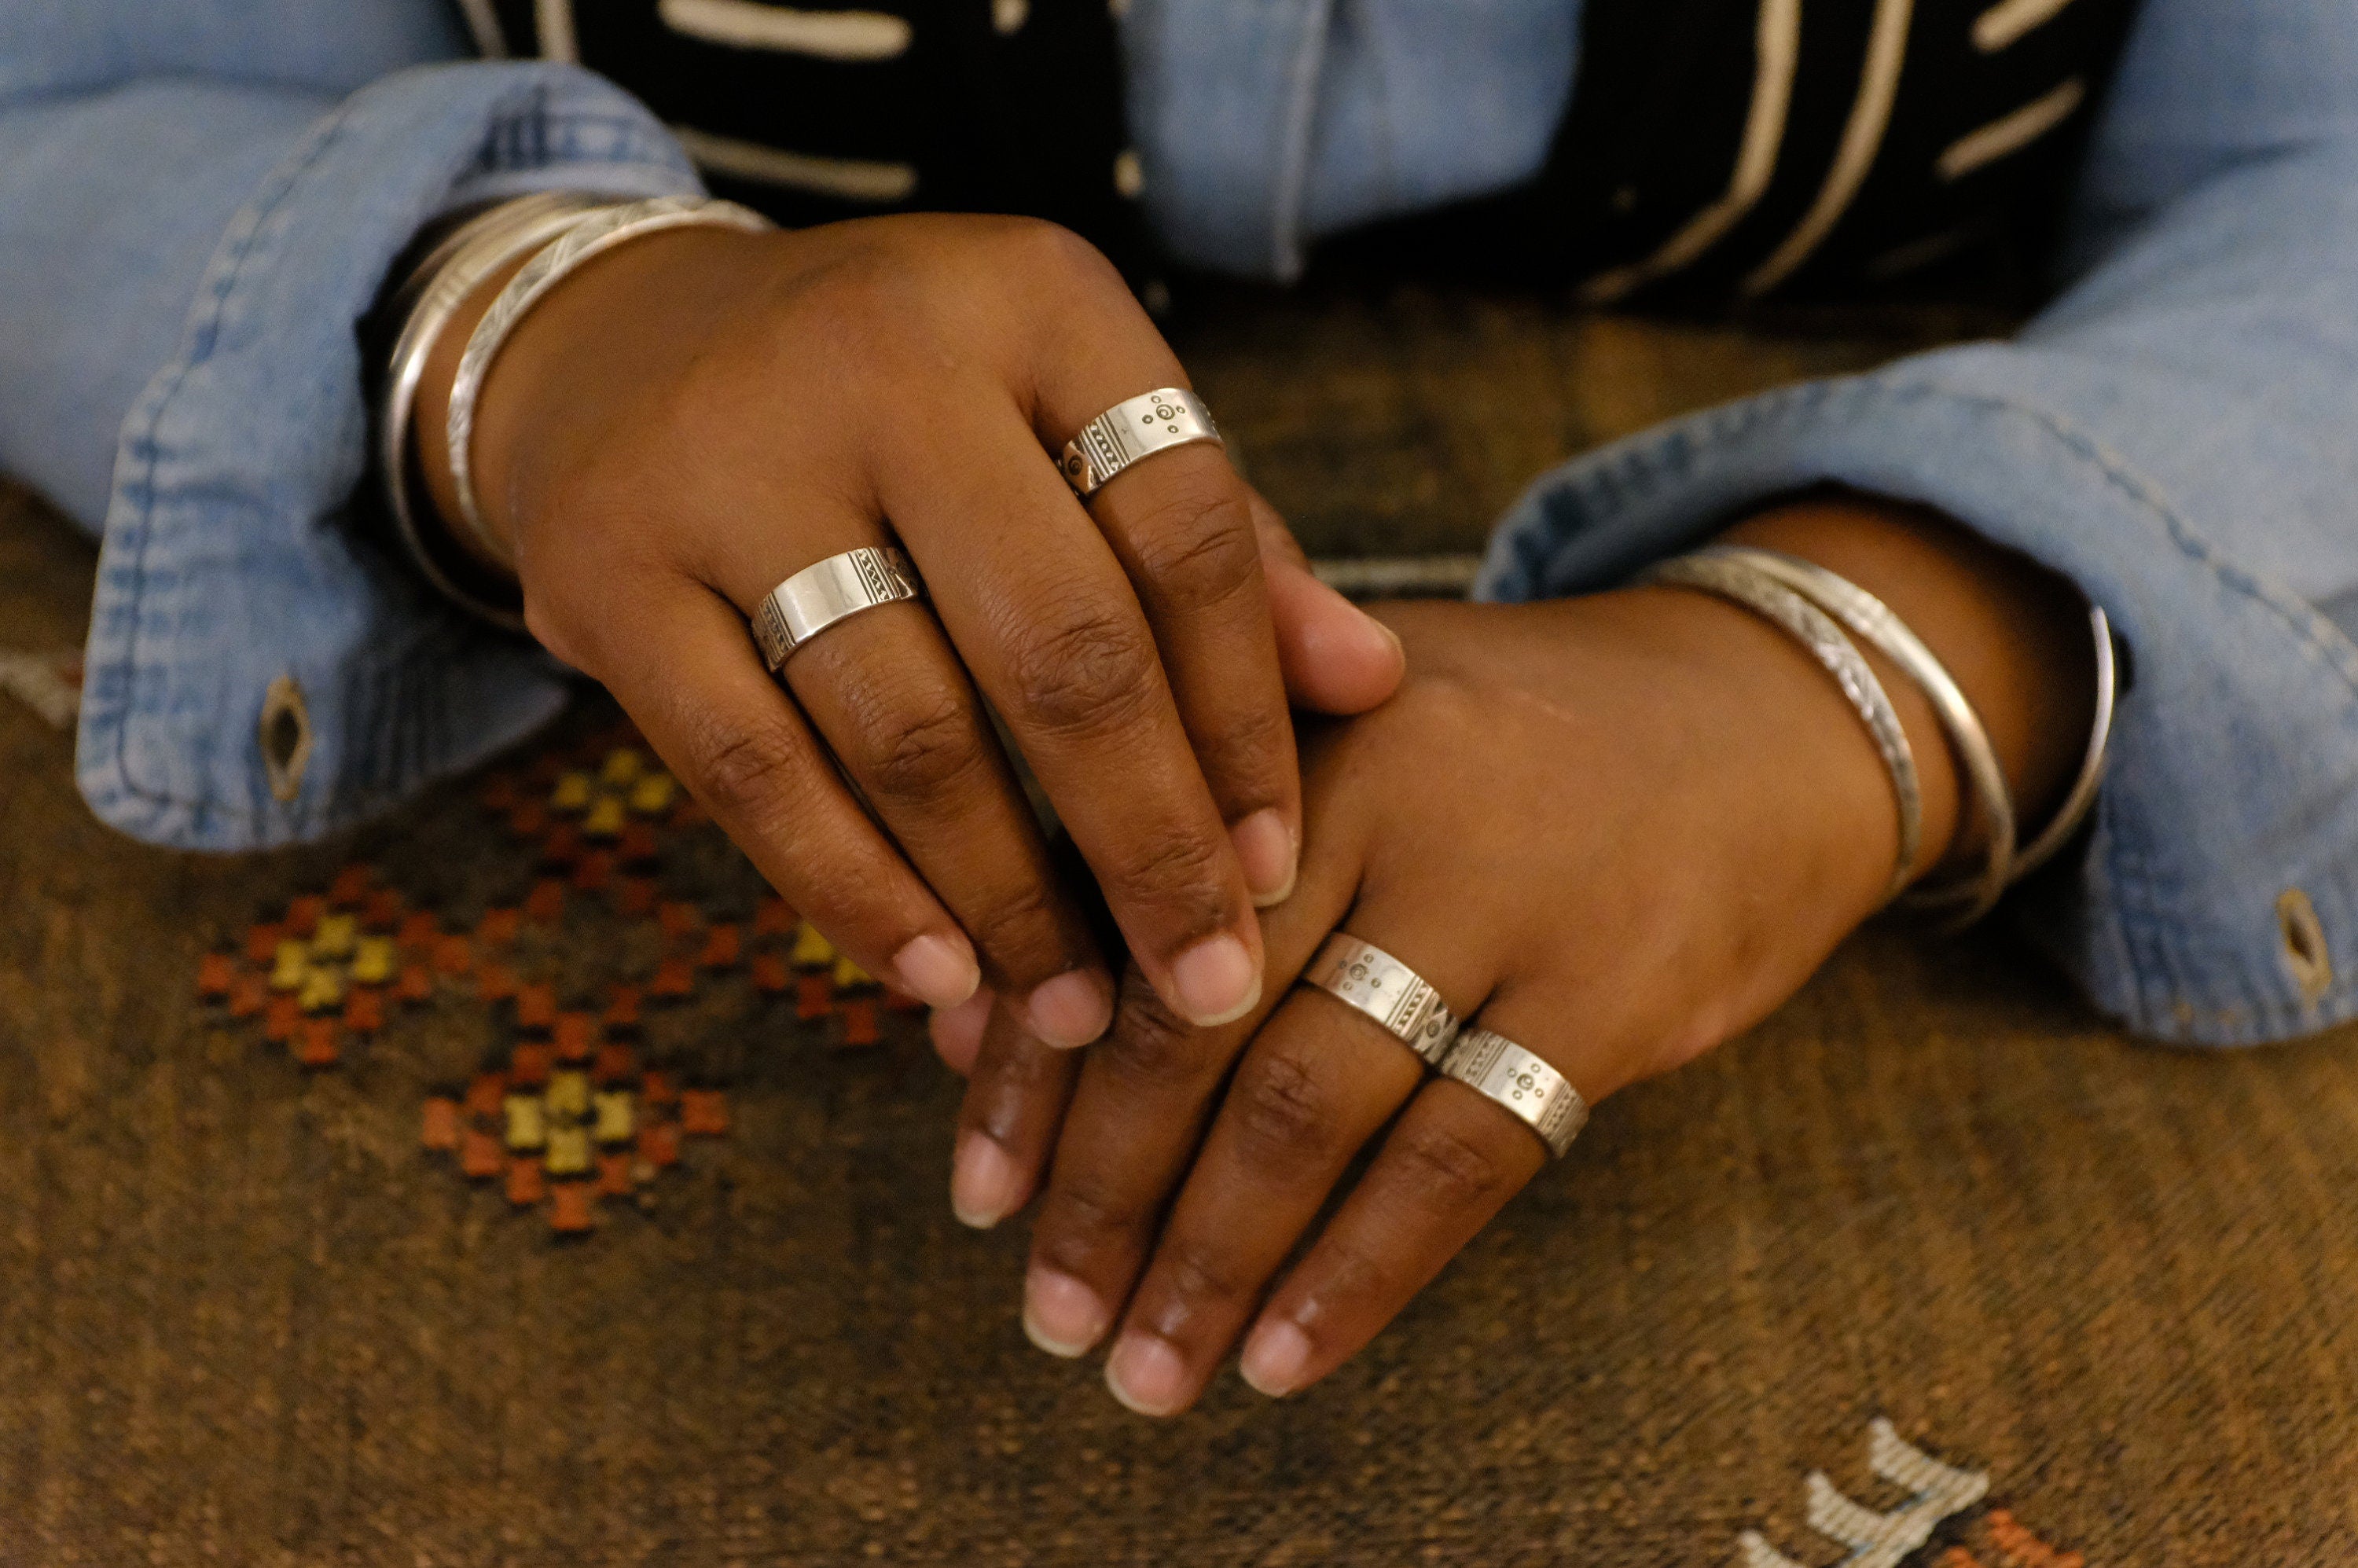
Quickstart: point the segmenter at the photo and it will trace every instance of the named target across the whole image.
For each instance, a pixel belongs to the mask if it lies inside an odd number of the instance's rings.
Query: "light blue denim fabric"
[[[235,0],[168,6],[18,2],[0,18],[0,461],[103,533],[78,740],[77,783],[100,816],[135,836],[189,848],[243,849],[319,836],[382,810],[545,721],[565,700],[564,677],[536,650],[470,623],[350,521],[349,503],[364,466],[366,418],[356,329],[392,261],[424,222],[457,204],[549,185],[637,195],[697,188],[674,140],[633,100],[590,74],[563,67],[418,64],[458,48],[439,5],[400,0]],[[313,743],[295,799],[273,797],[257,738],[265,691],[284,675],[304,694]]]
[[[2041,935],[2105,1008],[2151,1035],[2224,1044],[2300,1033],[2358,1013],[2358,35],[2344,0],[2148,0],[2090,157],[2070,251],[2077,283],[2023,340],[1920,356],[1875,375],[1799,387],[1677,423],[1569,465],[1538,482],[1496,538],[1484,589],[1520,598],[1601,585],[1769,496],[1823,479],[1928,502],[2067,572],[2116,617],[2136,657],[2111,782],[2085,854],[2022,903]],[[628,194],[693,188],[676,146],[629,98],[581,72],[547,65],[440,65],[460,49],[441,0],[18,0],[0,10],[0,458],[104,536],[78,766],[83,792],[106,820],[160,842],[232,849],[319,835],[360,819],[513,739],[554,709],[562,687],[536,654],[464,623],[350,526],[345,509],[362,466],[364,412],[352,327],[410,232],[451,204],[515,189],[571,186]],[[1133,0],[1125,33],[1148,206],[1177,254],[1252,275],[1289,277],[1321,232],[1512,183],[1542,161],[1575,66],[1578,0]],[[316,749],[297,800],[271,798],[254,737],[265,687],[285,672],[308,692]],[[2296,892],[2321,924],[2331,971],[2288,958],[2278,902]]]

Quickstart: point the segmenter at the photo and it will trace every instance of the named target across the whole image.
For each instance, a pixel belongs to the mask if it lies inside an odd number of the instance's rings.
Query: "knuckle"
[[[1060,1173],[1050,1191],[1035,1237],[1035,1246],[1053,1266],[1084,1278],[1109,1250],[1130,1248],[1147,1218],[1145,1210],[1130,1195],[1090,1176],[1066,1175]]]
[[[1001,989],[1018,989],[1064,971],[1076,956],[1064,939],[1056,895],[1044,880],[1027,877],[987,896],[968,927],[991,963],[1003,972],[997,978]]]
[[[1377,1255],[1359,1243],[1330,1233],[1320,1244],[1318,1262],[1319,1282],[1317,1296],[1323,1302],[1360,1308],[1399,1298],[1410,1282],[1390,1261]]]
[[[1087,735],[1117,729],[1135,719],[1159,687],[1159,664],[1142,628],[1114,610],[1070,602],[1076,595],[1060,597],[1011,640],[1009,670],[1010,682],[1022,710],[1033,723],[1053,733]]]
[[[1132,1087],[1166,1089],[1193,1086],[1204,1071],[1195,1030],[1173,1015],[1157,996],[1133,977],[1118,1002],[1114,1022],[1108,1034],[1090,1049],[1092,1063]]]
[[[1336,1095],[1305,1064],[1291,1054],[1278,1054],[1249,1063],[1231,1090],[1230,1101],[1238,1140],[1248,1157],[1264,1165],[1295,1166],[1315,1162],[1333,1153],[1340,1140],[1341,1129]]]
[[[689,745],[692,770],[717,815],[754,825],[772,820],[800,794],[803,770],[808,759],[806,744],[783,724],[757,720],[750,723],[711,724],[694,735]]]
[[[1044,287],[1059,290],[1076,280],[1098,281],[1112,271],[1101,250],[1074,231],[1058,223],[1036,218],[1009,217],[993,225],[993,240],[1003,276],[1020,287],[1034,290]]]
[[[1176,823],[1143,827],[1126,843],[1112,849],[1109,890],[1172,912],[1190,933],[1211,929],[1228,914],[1231,903],[1224,876],[1228,850],[1225,841],[1190,831]]]
[[[1160,605],[1184,613],[1220,605],[1260,580],[1260,546],[1246,503],[1217,465],[1206,464],[1159,474],[1164,487],[1129,532],[1143,589]]]
[[[850,708],[854,771],[881,796],[914,805],[929,805],[939,801],[975,776],[983,758],[978,729],[964,702],[953,691],[938,690],[914,697],[904,696],[892,704],[860,702]]]
[[[1270,702],[1242,708],[1222,715],[1218,732],[1200,740],[1195,748],[1207,779],[1236,784],[1271,778],[1281,773],[1282,762],[1292,751],[1293,730],[1282,697],[1273,697]],[[1264,804],[1256,798],[1249,805]]]
[[[1196,1238],[1174,1236],[1164,1239],[1156,1263],[1166,1292],[1191,1305],[1233,1302],[1250,1293],[1256,1283],[1236,1260],[1217,1246]]]
[[[1391,1184],[1398,1197],[1427,1213],[1453,1214],[1478,1208],[1491,1202],[1505,1187],[1506,1174],[1494,1154],[1466,1136],[1447,1128],[1426,1127],[1402,1130],[1392,1147],[1395,1162]]]

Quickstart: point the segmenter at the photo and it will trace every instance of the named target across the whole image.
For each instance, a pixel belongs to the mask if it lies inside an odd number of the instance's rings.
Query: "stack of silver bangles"
[[[1587,1119],[1588,1104],[1564,1076],[1537,1054],[1491,1030],[1463,1029],[1430,983],[1397,957],[1361,939],[1338,931],[1329,935],[1300,981],[1326,992],[1367,1015],[1407,1046],[1428,1066],[1485,1096],[1528,1125],[1554,1157],[1564,1156]]]
[[[557,285],[594,257],[642,236],[682,227],[722,227],[753,232],[772,226],[766,218],[737,204],[698,197],[667,197],[632,201],[603,200],[575,193],[544,193],[502,202],[467,220],[433,247],[395,293],[391,305],[402,325],[387,364],[380,397],[377,453],[389,511],[404,545],[433,584],[456,602],[499,624],[521,631],[520,603],[497,595],[496,585],[514,579],[513,551],[481,516],[473,481],[471,438],[478,400],[492,363],[516,326]],[[525,265],[503,287],[470,336],[451,387],[444,441],[457,495],[456,516],[447,520],[460,553],[455,557],[418,524],[416,498],[422,482],[410,448],[416,400],[427,364],[458,310],[490,279],[521,259]]]
[[[1795,556],[1751,546],[1715,546],[1660,563],[1639,575],[1639,582],[1686,587],[1711,592],[1749,609],[1792,636],[1831,674],[1854,706],[1885,762],[1899,810],[1899,852],[1886,900],[1899,898],[1922,869],[1921,795],[1913,752],[1882,684],[1850,636],[1857,635],[1888,658],[1926,695],[1961,764],[1972,808],[1985,839],[1981,868],[1948,886],[1907,892],[1901,903],[1939,914],[1952,929],[1969,925],[1989,913],[2009,888],[2050,860],[2070,841],[2094,806],[2105,771],[2117,691],[2115,654],[2109,621],[2101,607],[2089,610],[2097,687],[2091,731],[2077,777],[2053,818],[2027,847],[2019,846],[2017,818],[2004,773],[1977,712],[1937,655],[1880,600],[1832,570]]]

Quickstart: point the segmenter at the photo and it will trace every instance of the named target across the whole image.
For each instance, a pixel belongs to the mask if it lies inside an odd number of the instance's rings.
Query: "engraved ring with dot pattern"
[[[1328,936],[1301,980],[1324,990],[1367,1014],[1401,1040],[1430,1065],[1438,1067],[1457,1033],[1457,1022],[1432,986],[1413,970],[1381,949],[1339,931]]]
[[[1069,485],[1085,501],[1122,470],[1147,457],[1174,447],[1198,442],[1223,443],[1203,402],[1183,388],[1163,388],[1124,401],[1088,422],[1065,448],[1059,468]]]
[[[1537,1054],[1491,1031],[1473,1027],[1462,1033],[1441,1067],[1443,1074],[1470,1087],[1526,1122],[1558,1159],[1565,1155],[1588,1118],[1588,1104],[1564,1077]]]
[[[787,578],[762,600],[752,619],[752,628],[769,669],[775,673],[796,649],[838,621],[882,604],[922,598],[924,588],[909,557],[897,547],[860,547],[827,557]]]

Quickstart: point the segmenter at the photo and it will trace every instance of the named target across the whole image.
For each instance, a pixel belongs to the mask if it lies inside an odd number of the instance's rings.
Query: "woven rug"
[[[0,1563],[1724,1563],[1991,1568],[2358,1561],[2358,1034],[2230,1056],[2169,1053],[2124,1041],[2003,934],[1950,942],[1871,931],[1767,1024],[1687,1070],[1627,1093],[1356,1362],[1304,1397],[1273,1405],[1224,1377],[1195,1414],[1155,1425],[1116,1407],[1095,1369],[1033,1352],[1017,1322],[1024,1227],[967,1232],[945,1198],[956,1085],[925,1048],[919,1019],[827,960],[714,832],[665,793],[598,698],[514,756],[341,843],[240,860],[165,854],[101,828],[71,791],[70,739],[27,701],[0,703]],[[1900,348],[1924,328],[1749,332],[1595,321],[1514,302],[1412,295],[1234,302],[1182,344],[1261,484],[1320,548],[1468,548],[1485,517],[1546,461],[1682,406]],[[92,550],[21,492],[0,494],[0,645],[38,654],[80,639]]]

